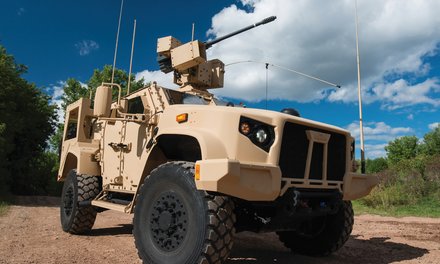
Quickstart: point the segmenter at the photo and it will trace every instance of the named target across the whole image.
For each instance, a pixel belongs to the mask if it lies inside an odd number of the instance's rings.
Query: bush
[[[420,155],[413,159],[402,160],[391,166],[388,169],[377,174],[381,180],[380,184],[372,191],[370,195],[360,200],[361,204],[373,208],[378,208],[384,210],[388,210],[397,207],[413,206],[422,203],[427,200],[437,201],[440,206],[440,156],[433,157],[423,156]]]

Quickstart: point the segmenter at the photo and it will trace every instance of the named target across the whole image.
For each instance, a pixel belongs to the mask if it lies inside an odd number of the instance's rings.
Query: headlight
[[[245,122],[241,122],[243,123],[240,123],[240,132],[245,135],[247,135],[251,132],[251,128],[249,124],[250,123]]]
[[[260,130],[259,128],[255,134],[255,137],[258,143],[262,144],[263,143],[267,140],[268,136],[267,132],[264,129],[260,128]]]
[[[245,117],[240,117],[239,132],[250,139],[255,145],[268,152],[274,141],[275,137],[274,127],[256,120]]]

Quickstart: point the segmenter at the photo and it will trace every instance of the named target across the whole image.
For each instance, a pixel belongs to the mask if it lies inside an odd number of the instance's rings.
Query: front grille
[[[346,168],[346,136],[341,134],[293,123],[286,123],[284,127],[280,157],[279,162],[283,177],[290,178],[303,179],[305,172],[309,142],[306,131],[310,130],[323,133],[330,134],[328,145],[327,179],[327,180],[336,181],[342,181]],[[324,152],[324,145],[316,142],[313,145],[310,173],[309,179],[318,180],[322,180],[322,172],[323,168],[322,164]]]

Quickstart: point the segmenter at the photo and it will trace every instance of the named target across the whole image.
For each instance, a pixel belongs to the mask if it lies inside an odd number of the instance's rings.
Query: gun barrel
[[[272,17],[268,17],[259,22],[246,27],[236,31],[223,36],[218,38],[211,41],[205,42],[205,46],[207,50],[209,48],[213,45],[219,42],[236,35],[253,28],[264,24],[269,23],[275,20],[276,18],[276,16],[270,16]]]

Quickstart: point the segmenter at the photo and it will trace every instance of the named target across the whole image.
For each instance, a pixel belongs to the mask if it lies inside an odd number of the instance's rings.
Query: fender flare
[[[63,167],[62,171],[58,176],[58,181],[62,181],[66,178],[68,173],[73,169],[77,169],[77,174],[83,174],[97,176],[101,176],[101,169],[98,161],[91,160],[95,152],[90,152],[90,149],[83,149],[79,148],[74,150],[70,150],[66,155],[65,161],[62,165]]]

